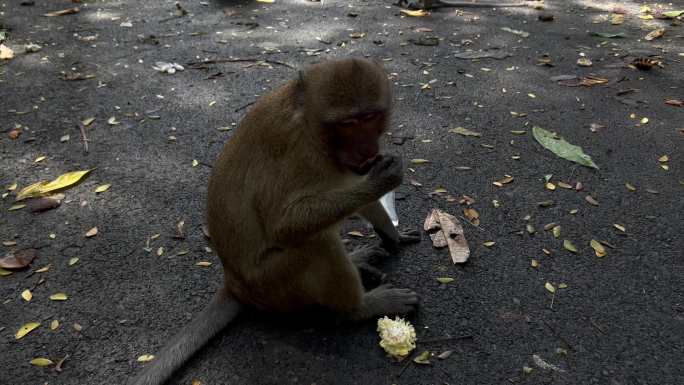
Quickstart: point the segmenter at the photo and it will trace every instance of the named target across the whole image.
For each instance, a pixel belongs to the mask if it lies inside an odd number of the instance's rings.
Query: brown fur
[[[261,98],[244,118],[216,161],[208,188],[208,223],[213,244],[224,268],[224,286],[204,312],[174,338],[155,360],[132,382],[137,385],[157,385],[163,383],[176,369],[237,314],[242,304],[270,311],[293,312],[312,305],[327,307],[350,319],[364,319],[379,315],[405,313],[413,310],[419,301],[417,295],[409,290],[382,286],[365,293],[356,267],[367,268],[369,259],[387,254],[377,248],[369,248],[347,255],[339,235],[339,225],[348,216],[358,212],[373,224],[387,249],[395,249],[401,242],[419,240],[415,233],[398,233],[378,201],[380,197],[400,184],[402,179],[401,160],[386,155],[372,165],[366,175],[359,175],[339,163],[339,152],[356,152],[354,143],[373,144],[369,148],[374,149],[385,128],[391,108],[389,86],[385,73],[378,64],[361,59],[350,59],[316,65],[276,91]],[[341,124],[345,124],[346,140],[353,145],[344,147],[332,140]]]

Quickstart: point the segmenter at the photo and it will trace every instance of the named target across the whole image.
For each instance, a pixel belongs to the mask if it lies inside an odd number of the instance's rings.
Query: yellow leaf
[[[17,183],[13,183],[13,184],[7,187],[8,192],[9,191],[13,191],[17,188],[18,184]]]
[[[42,156],[37,157],[34,161],[34,163],[37,163],[42,161],[46,159],[48,157],[44,155]]]
[[[454,280],[453,278],[447,277],[439,277],[435,279],[442,284],[447,284],[453,282]]]
[[[666,164],[661,164],[660,167],[665,170],[669,170],[669,166]]]
[[[557,182],[557,185],[562,188],[569,189],[573,188],[572,187],[570,184],[563,182]]]
[[[94,117],[90,117],[92,118],[87,118],[83,120],[82,121],[83,126],[87,126],[86,127],[90,125],[94,122],[96,118]]]
[[[9,211],[13,211],[21,209],[26,207],[26,205],[24,204],[14,204],[16,205],[12,205],[8,210]]]
[[[647,20],[653,20],[654,18],[654,16],[652,15],[640,15],[638,16],[640,19]]]
[[[85,233],[85,237],[87,237],[89,238],[94,236],[98,234],[98,230],[97,227],[93,227]]]
[[[559,225],[552,227],[552,232],[555,238],[559,238],[561,234],[561,226]]]
[[[84,171],[75,171],[66,173],[49,182],[41,181],[28,186],[21,190],[17,195],[16,200],[19,201],[27,198],[39,196],[74,186],[88,176],[92,170],[86,170]]]
[[[407,16],[414,17],[423,17],[429,15],[429,13],[424,10],[409,10],[403,9],[399,12]]]
[[[560,283],[558,286],[559,289],[564,289],[568,287],[568,285],[564,283]]]
[[[50,268],[51,265],[49,264],[45,266],[36,270],[36,273],[42,273],[47,272]]]
[[[20,327],[20,328],[15,334],[15,339],[20,339],[26,335],[33,330],[40,326],[40,322],[30,322]]]
[[[79,262],[79,258],[77,257],[74,257],[70,258],[70,259],[68,263],[69,266],[72,266]]]
[[[212,101],[207,105],[210,107],[211,107],[216,104],[216,101]]]
[[[624,226],[620,224],[613,224],[614,227],[619,230],[623,232],[627,231],[626,230],[625,226]]]
[[[11,275],[12,273],[11,271],[1,268],[0,269],[0,277],[3,277]]]
[[[423,159],[412,159],[411,162],[413,164],[422,164],[429,163],[429,160]]]
[[[615,25],[619,25],[623,23],[625,18],[626,17],[622,14],[612,14],[611,19],[611,24]]]
[[[156,252],[157,256],[162,256],[164,252],[164,248],[163,247],[159,247]]]
[[[551,182],[547,182],[545,186],[548,190],[552,190],[552,191],[556,189],[556,185],[555,185],[552,183]]]
[[[73,324],[73,329],[80,332],[82,330],[82,326],[80,324],[76,323]]]
[[[631,184],[627,182],[626,184],[625,182],[625,186],[628,190],[632,191],[636,191],[636,187]]]
[[[599,241],[593,239],[590,241],[590,245],[594,250],[597,257],[602,257],[606,255],[606,251],[604,247]]]
[[[211,266],[212,263],[208,261],[200,261],[196,263],[196,266],[206,267]]]
[[[195,159],[193,159],[192,162],[192,167],[195,167],[199,165],[199,162]]]
[[[59,320],[55,319],[52,322],[51,320],[50,329],[54,331],[55,330],[58,328],[59,328],[60,322],[59,324]]]
[[[364,237],[364,234],[358,231],[351,231],[347,233],[348,235],[356,237]]]
[[[68,296],[64,293],[57,293],[50,296],[49,299],[55,301],[62,301],[67,300]]]
[[[150,354],[144,354],[140,356],[137,359],[138,362],[148,362],[154,359],[155,357],[154,355]]]
[[[575,245],[569,240],[565,239],[563,243],[564,248],[569,251],[575,253],[577,253],[577,249]]]
[[[111,184],[105,184],[98,186],[95,190],[96,193],[101,193],[107,191],[111,186]]]
[[[531,267],[536,268],[538,268],[540,264],[536,259],[532,259],[531,262]]]
[[[669,159],[668,155],[664,155],[660,157],[659,156],[658,161],[662,163],[663,162],[668,162],[669,160]]]
[[[32,365],[41,367],[45,367],[53,364],[53,360],[52,362],[50,359],[44,358],[35,358],[30,361],[30,362]]]
[[[28,302],[29,301],[32,299],[32,294],[30,290],[28,288],[21,293],[21,297],[26,301]]]
[[[647,124],[649,121],[650,120],[646,117],[643,117],[640,121],[641,124]]]
[[[497,242],[491,241],[487,241],[482,244],[487,247],[492,247]]]
[[[121,123],[116,119],[117,118],[113,116],[109,118],[107,122],[108,122],[109,125],[117,125]]]
[[[551,283],[547,282],[546,281],[544,288],[551,293],[555,293],[556,289]]]

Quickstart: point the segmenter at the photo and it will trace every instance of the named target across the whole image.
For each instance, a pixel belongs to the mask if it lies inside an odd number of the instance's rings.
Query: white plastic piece
[[[381,204],[385,210],[388,214],[394,226],[397,227],[399,222],[395,207],[395,190],[389,192],[382,197],[380,199]]]

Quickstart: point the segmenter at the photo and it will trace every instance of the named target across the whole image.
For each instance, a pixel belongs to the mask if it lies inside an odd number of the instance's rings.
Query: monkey
[[[405,6],[410,9],[421,9],[426,10],[450,7],[465,8],[493,8],[516,7],[526,7],[529,5],[525,3],[481,3],[445,0],[399,0],[397,5],[401,6]]]
[[[207,218],[212,245],[222,263],[224,278],[223,284],[206,308],[162,348],[161,352],[129,383],[135,385],[159,385],[165,383],[180,366],[247,307],[268,312],[297,313],[312,307],[330,309],[343,320],[360,321],[379,316],[405,314],[415,310],[419,302],[418,294],[409,289],[380,285],[366,292],[360,279],[359,269],[378,270],[370,265],[373,259],[385,257],[397,251],[401,245],[421,240],[419,230],[397,231],[378,199],[400,185],[403,179],[403,164],[401,158],[380,152],[380,140],[386,131],[391,110],[390,82],[380,63],[364,59],[350,58],[315,64],[272,93],[260,97],[243,119],[218,156],[209,179],[207,198]],[[340,225],[348,216],[359,214],[371,223],[381,242],[346,253],[340,234]]]

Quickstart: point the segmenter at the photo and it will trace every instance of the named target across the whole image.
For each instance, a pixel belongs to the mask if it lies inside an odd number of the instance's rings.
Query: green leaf
[[[556,137],[555,134],[538,126],[533,126],[533,136],[543,147],[551,151],[558,156],[585,166],[597,169],[599,167],[595,164],[590,156],[584,153],[581,147],[573,145],[561,138]]]
[[[625,33],[621,32],[619,33],[612,33],[594,32],[590,32],[591,37],[592,36],[606,38],[622,38],[626,37]]]
[[[684,10],[676,10],[674,11],[670,11],[662,13],[663,16],[669,18],[675,18],[680,16],[684,14]]]

